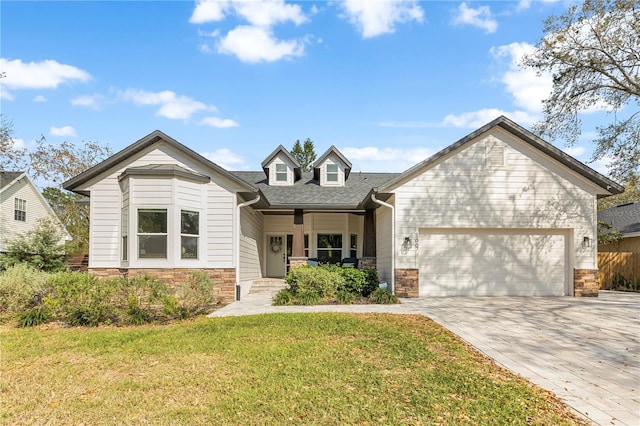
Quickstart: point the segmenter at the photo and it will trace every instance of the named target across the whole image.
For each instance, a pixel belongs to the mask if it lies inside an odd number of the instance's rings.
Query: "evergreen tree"
[[[309,138],[307,138],[302,145],[297,139],[291,151],[292,156],[300,163],[303,172],[307,172],[312,170],[313,164],[317,157],[314,147],[313,141]]]

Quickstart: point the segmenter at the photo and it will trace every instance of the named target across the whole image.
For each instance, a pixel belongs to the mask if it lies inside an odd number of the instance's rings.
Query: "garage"
[[[502,295],[517,296],[560,296],[568,294],[567,249],[568,233],[562,230],[484,229],[457,229],[429,228],[420,230],[420,242],[417,261],[419,268],[419,296],[495,296]]]

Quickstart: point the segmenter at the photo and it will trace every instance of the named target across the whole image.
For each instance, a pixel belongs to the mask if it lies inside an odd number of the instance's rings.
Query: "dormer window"
[[[279,182],[287,182],[288,178],[288,169],[286,164],[281,163],[277,163],[275,166],[276,166],[276,181]]]
[[[336,164],[327,164],[327,182],[338,182],[338,165]]]

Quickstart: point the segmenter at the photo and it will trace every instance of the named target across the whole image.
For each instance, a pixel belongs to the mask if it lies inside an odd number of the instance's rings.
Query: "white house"
[[[71,239],[64,226],[28,176],[24,172],[16,171],[0,171],[0,253],[6,252],[7,242],[12,239],[35,228],[40,219],[47,219],[58,225],[62,236],[60,243]]]
[[[316,160],[313,172],[302,173],[298,162],[280,145],[262,162],[262,171],[230,173],[157,130],[101,163],[64,183],[63,188],[91,197],[90,272],[104,276],[147,273],[179,283],[190,269],[205,270],[220,283],[220,295],[233,300],[236,284],[246,293],[255,279],[284,276],[288,268],[313,258],[331,264],[352,256],[358,258],[360,268],[373,267],[399,296],[412,297],[448,295],[597,295],[596,198],[623,192],[622,187],[502,116],[403,173],[352,173],[350,162],[333,146]]]

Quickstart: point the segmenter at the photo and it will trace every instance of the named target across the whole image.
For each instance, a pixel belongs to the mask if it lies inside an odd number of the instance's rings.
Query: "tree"
[[[56,225],[51,221],[42,219],[38,221],[37,226],[30,231],[17,235],[14,239],[7,241],[7,253],[0,257],[0,263],[3,267],[7,268],[19,263],[26,263],[38,269],[46,271],[51,271],[64,270],[66,267],[64,262],[65,246],[60,243],[62,236]]]
[[[76,202],[84,197],[55,187],[45,187],[42,192],[44,198],[52,208],[65,227],[67,231],[72,237],[72,241],[68,242],[66,249],[67,253],[87,253],[89,245],[89,205],[79,204]]]
[[[292,156],[300,163],[303,172],[307,172],[312,171],[313,164],[317,157],[315,151],[313,141],[307,137],[302,146],[299,140],[296,141],[291,151]]]
[[[603,210],[623,204],[635,201],[640,201],[640,175],[632,172],[627,179],[625,185],[624,192],[616,195],[598,199],[598,211]]]
[[[604,109],[611,115],[610,124],[598,127],[593,161],[609,155],[613,160],[608,167],[612,176],[623,181],[633,172],[640,170],[640,110],[636,107],[640,106],[640,6],[638,0],[586,0],[582,3],[571,4],[564,14],[550,17],[545,21],[544,35],[537,45],[536,51],[523,59],[523,65],[536,69],[538,73],[547,72],[553,74],[553,88],[551,94],[543,103],[543,119],[534,126],[534,130],[541,135],[550,139],[565,138],[567,145],[575,144],[581,133],[581,120],[579,114]]]
[[[13,122],[4,116],[0,114],[0,170],[13,171],[19,171],[25,169],[25,164],[24,160],[27,150],[19,146],[13,138]]]

